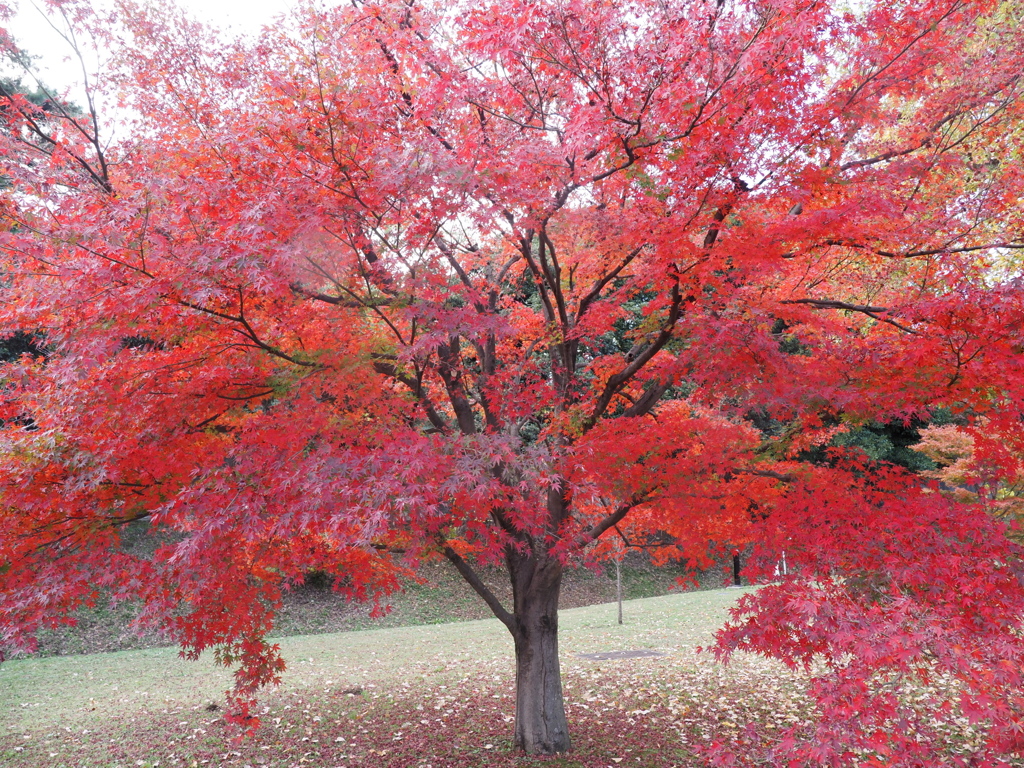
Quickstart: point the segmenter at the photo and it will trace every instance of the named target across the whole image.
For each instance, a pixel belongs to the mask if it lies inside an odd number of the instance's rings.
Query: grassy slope
[[[265,697],[264,728],[237,751],[229,743],[218,715],[204,709],[230,685],[229,675],[206,659],[194,664],[179,659],[171,648],[82,656],[17,660],[0,665],[0,757],[7,766],[160,765],[276,765],[322,765],[420,765],[421,756],[434,754],[432,766],[534,764],[508,755],[513,675],[511,642],[502,626],[494,619],[286,638],[279,641],[290,666],[279,689]],[[631,601],[625,607],[626,624],[616,625],[614,603],[567,610],[561,613],[561,647],[567,699],[579,747],[565,766],[609,765],[615,754],[639,753],[669,738],[658,750],[669,760],[696,760],[686,749],[686,733],[733,715],[723,695],[739,686],[744,706],[761,703],[765,712],[791,711],[770,698],[797,683],[765,673],[764,663],[747,660],[728,672],[693,649],[708,640],[741,590],[714,590]],[[576,653],[641,648],[658,649],[664,656],[608,662],[579,659]],[[769,679],[768,694],[750,693]],[[338,695],[353,686],[363,689],[360,695]],[[646,757],[643,765],[676,765]],[[714,734],[694,731],[690,739],[702,740]],[[634,747],[621,728],[638,737]]]
[[[467,584],[445,563],[432,563],[420,567],[421,581],[406,581],[403,590],[390,598],[390,613],[382,618],[370,618],[370,606],[348,603],[326,587],[299,587],[287,595],[273,635],[277,637],[451,622],[490,618],[490,611]],[[39,632],[40,656],[54,656],[159,647],[167,643],[157,635],[138,635],[128,626],[137,609],[128,603],[115,607],[99,606],[77,612],[78,626]],[[615,600],[614,566],[608,563],[603,574],[584,569],[569,569],[564,580],[560,603],[563,608],[574,608]],[[627,559],[622,568],[624,598],[628,600],[667,594],[676,587],[676,580],[685,573],[678,569],[652,567],[641,554]],[[510,591],[504,573],[495,568],[481,568],[480,573],[490,588],[507,603]],[[696,575],[702,586],[719,586],[725,575],[721,567]]]

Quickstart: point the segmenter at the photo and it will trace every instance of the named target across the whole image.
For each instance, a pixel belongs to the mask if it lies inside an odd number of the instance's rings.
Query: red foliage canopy
[[[193,656],[214,645],[239,666],[239,704],[284,667],[264,637],[287,585],[314,568],[338,575],[342,591],[364,600],[392,590],[403,564],[434,555],[449,558],[523,644],[530,635],[531,583],[554,586],[565,563],[600,557],[612,538],[660,544],[660,557],[705,558],[710,546],[755,544],[766,576],[784,549],[793,574],[745,599],[719,650],[750,649],[820,668],[815,689],[823,719],[816,735],[779,746],[821,764],[872,750],[885,765],[919,765],[938,724],[962,714],[985,726],[992,760],[1024,746],[1021,552],[982,504],[958,504],[917,475],[829,446],[836,436],[866,423],[926,420],[939,407],[1016,441],[1024,402],[1024,307],[1016,253],[1024,247],[1021,99],[1024,46],[1017,5],[956,0],[850,3],[782,0],[501,2],[453,8],[389,1],[326,9],[310,4],[255,40],[224,41],[173,12],[122,3],[116,18],[103,18],[76,1],[53,3],[113,53],[103,73],[106,90],[133,119],[112,144],[88,118],[43,113],[15,94],[3,106],[2,331],[35,334],[40,351],[0,366],[0,641],[11,651],[31,649],[33,631],[102,596],[143,601],[142,622],[162,627]],[[474,577],[472,562],[505,561],[517,586],[516,605],[504,607]],[[948,696],[923,719],[900,703],[900,679],[941,681]],[[123,525],[145,519],[161,545],[150,559],[118,546]],[[530,751],[567,748],[568,742],[523,739]]]

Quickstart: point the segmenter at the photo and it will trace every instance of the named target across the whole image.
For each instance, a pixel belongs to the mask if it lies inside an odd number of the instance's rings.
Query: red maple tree
[[[986,760],[1019,750],[1024,742],[1021,552],[998,519],[934,491],[927,479],[829,444],[858,424],[926,419],[940,405],[999,434],[1018,434],[1024,393],[1023,306],[1014,253],[1024,247],[1020,116],[1024,46],[1015,5],[955,0],[862,3],[766,0],[469,3],[456,8],[409,2],[303,5],[281,27],[228,43],[174,12],[122,2],[113,18],[70,0],[52,4],[112,52],[103,85],[132,121],[111,144],[90,119],[48,119],[16,94],[4,101],[3,333],[31,335],[36,347],[0,367],[0,639],[9,650],[31,649],[33,632],[104,596],[142,601],[141,622],[161,627],[192,656],[214,646],[225,663],[239,662],[236,718],[248,718],[247,700],[284,668],[276,647],[264,641],[284,589],[312,569],[334,574],[341,592],[365,600],[392,591],[403,568],[424,558],[447,558],[513,635],[517,668],[516,746],[533,753],[570,748],[559,678],[557,620],[560,581],[566,565],[601,557],[611,538],[658,543],[661,558],[702,558],[714,545],[754,543],[764,575],[784,549],[791,573],[743,599],[733,622],[718,638],[721,654],[743,648],[814,666],[820,722],[810,739],[790,734],[778,749],[821,765],[871,753],[886,765],[922,765],[939,726],[963,714],[984,727]],[[901,700],[899,681],[943,680],[947,694],[924,716]],[[119,548],[119,530],[142,519],[161,544],[151,559]],[[504,606],[475,574],[476,563],[504,564],[514,599]]]

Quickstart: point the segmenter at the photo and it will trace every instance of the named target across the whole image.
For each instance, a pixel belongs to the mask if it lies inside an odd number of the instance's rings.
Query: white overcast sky
[[[21,48],[32,55],[40,57],[39,68],[44,82],[59,93],[69,88],[73,99],[81,74],[78,64],[64,61],[68,53],[66,45],[50,27],[37,8],[42,6],[41,0],[36,5],[30,0],[18,0],[18,14],[7,26]],[[281,14],[291,9],[294,0],[177,0],[177,5],[183,7],[193,16],[222,28],[238,32],[255,32]],[[161,0],[150,0],[157,4]]]

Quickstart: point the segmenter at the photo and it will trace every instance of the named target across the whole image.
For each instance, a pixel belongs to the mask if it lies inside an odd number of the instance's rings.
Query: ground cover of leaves
[[[511,752],[514,685],[511,643],[502,625],[493,620],[287,638],[280,641],[289,665],[281,686],[261,700],[261,729],[251,738],[236,743],[223,721],[223,692],[230,684],[230,674],[207,659],[192,664],[178,659],[172,649],[18,660],[0,665],[0,764],[14,768],[265,766],[276,768],[311,766],[453,768],[464,766],[591,768],[633,765],[654,768],[706,766],[710,755],[736,752],[742,765],[773,765],[769,751],[785,728],[813,723],[803,677],[761,659],[743,656],[726,669],[696,649],[724,619],[727,608],[743,590],[723,589],[626,602],[624,626],[616,625],[614,603],[564,611],[561,617],[561,653],[566,701],[574,742],[572,754],[550,758],[525,758]],[[645,649],[661,653],[655,657],[594,661],[576,654]]]

